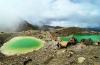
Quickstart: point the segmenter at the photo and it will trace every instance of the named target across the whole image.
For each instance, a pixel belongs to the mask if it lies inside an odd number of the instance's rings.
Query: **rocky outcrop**
[[[39,27],[35,25],[33,25],[27,22],[28,21],[23,21],[19,26],[18,30],[16,30],[20,32],[21,31],[34,30],[39,30]]]

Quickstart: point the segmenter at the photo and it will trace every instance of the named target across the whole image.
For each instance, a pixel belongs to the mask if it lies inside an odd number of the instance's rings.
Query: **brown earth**
[[[91,46],[85,46],[82,48],[81,49],[79,45],[72,46],[67,48],[62,49],[58,49],[54,41],[51,40],[52,36],[52,33],[51,35],[47,32],[43,31],[31,30],[31,33],[28,33],[28,30],[26,33],[26,31],[19,33],[4,33],[0,34],[1,38],[0,36],[0,41],[3,43],[0,43],[0,46],[4,45],[2,44],[4,43],[12,38],[16,36],[24,36],[22,35],[26,36],[24,35],[34,36],[38,38],[40,38],[46,41],[45,46],[39,50],[38,51],[34,51],[29,53],[17,56],[18,55],[10,56],[9,57],[4,55],[1,52],[0,55],[0,65],[100,65],[100,46],[95,46],[89,45]],[[80,57],[84,57],[85,59],[86,60],[82,63],[78,63],[78,58]],[[54,33],[55,35],[57,34],[55,33]],[[48,36],[48,40],[47,38]]]

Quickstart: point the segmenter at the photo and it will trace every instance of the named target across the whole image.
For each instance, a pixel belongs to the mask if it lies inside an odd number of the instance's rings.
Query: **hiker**
[[[60,48],[67,48],[68,46],[75,45],[77,43],[77,39],[73,37],[67,42],[63,41],[61,39],[61,41],[57,43],[57,47]]]
[[[69,40],[69,41],[67,45],[67,46],[76,45],[77,43],[77,39],[73,37]]]
[[[57,47],[60,48],[66,48],[67,44],[68,43],[60,39],[60,37],[58,37],[57,40]]]
[[[58,49],[59,48],[67,48],[67,42],[63,41],[59,42],[57,44]]]

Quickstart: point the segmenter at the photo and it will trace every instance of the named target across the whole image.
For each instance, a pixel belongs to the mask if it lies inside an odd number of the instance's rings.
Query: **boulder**
[[[83,63],[85,60],[85,58],[83,57],[79,57],[78,59],[78,63]]]

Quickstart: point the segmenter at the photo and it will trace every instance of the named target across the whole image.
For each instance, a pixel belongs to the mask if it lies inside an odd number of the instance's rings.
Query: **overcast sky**
[[[18,26],[19,20],[19,19],[23,19],[26,20],[35,25],[47,24],[53,26],[63,26],[68,27],[72,26],[87,27],[95,27],[100,25],[100,0],[0,0],[0,27],[3,28],[4,28],[4,24],[6,28],[7,27],[11,27],[16,25],[17,26]]]

